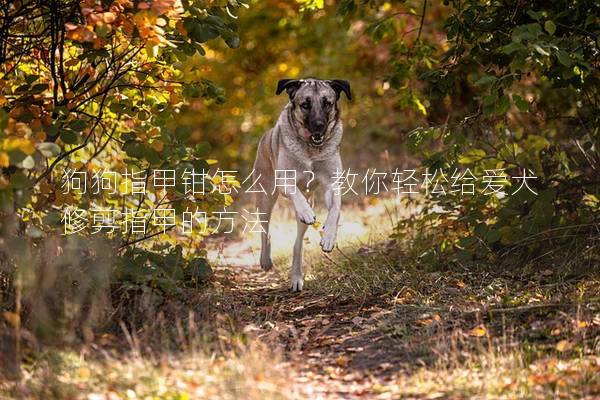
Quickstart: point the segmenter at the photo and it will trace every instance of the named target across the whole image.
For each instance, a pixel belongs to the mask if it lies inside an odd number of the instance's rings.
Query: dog
[[[342,173],[342,163],[340,152],[343,130],[338,103],[342,91],[350,101],[352,97],[349,81],[343,80],[324,80],[313,78],[305,79],[283,79],[278,82],[275,94],[279,95],[285,90],[289,97],[289,102],[283,109],[274,127],[265,133],[260,140],[253,169],[253,178],[265,188],[257,194],[257,212],[261,217],[261,247],[260,266],[266,271],[272,268],[269,222],[271,213],[279,194],[291,200],[296,215],[297,225],[297,235],[293,249],[293,257],[291,273],[291,291],[301,291],[304,283],[302,264],[303,239],[308,226],[316,223],[316,216],[303,192],[305,189],[310,193],[320,184],[324,189],[324,198],[328,214],[323,227],[323,233],[320,245],[323,252],[331,252],[335,247],[341,208],[341,195],[339,190],[334,190],[335,177]],[[290,180],[295,184],[287,185]]]

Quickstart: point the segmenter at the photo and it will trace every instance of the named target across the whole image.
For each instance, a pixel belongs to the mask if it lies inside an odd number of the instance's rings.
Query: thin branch
[[[423,28],[424,22],[425,17],[427,8],[427,0],[424,0],[420,23],[418,33],[416,38],[416,42],[418,42],[420,39]]]
[[[159,231],[149,235],[146,235],[142,237],[125,243],[120,246],[119,245],[119,250],[123,248],[140,242],[151,238],[167,232],[175,228],[175,225],[173,225],[168,228],[162,231]]]

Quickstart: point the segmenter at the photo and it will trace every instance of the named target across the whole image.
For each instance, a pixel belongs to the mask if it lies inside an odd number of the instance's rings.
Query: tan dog
[[[303,238],[308,226],[314,224],[316,220],[315,214],[302,192],[307,189],[307,182],[315,183],[309,189],[311,193],[319,183],[324,189],[324,198],[328,213],[324,226],[322,239],[320,245],[323,251],[331,252],[335,246],[341,206],[341,196],[338,190],[334,190],[335,176],[342,174],[342,165],[339,149],[343,133],[343,129],[337,102],[341,92],[345,93],[348,99],[352,98],[349,82],[342,80],[321,80],[312,78],[297,80],[284,79],[278,82],[276,94],[286,90],[289,96],[289,103],[284,107],[274,128],[268,131],[260,140],[254,165],[254,176],[262,185],[267,193],[258,193],[257,206],[262,222],[262,245],[260,263],[264,270],[272,269],[269,228],[269,222],[272,210],[279,193],[290,199],[295,210],[297,222],[297,235],[293,251],[293,258],[291,276],[291,287],[293,291],[300,291],[303,287],[302,252]],[[295,188],[275,184],[276,179],[280,183],[295,174]]]

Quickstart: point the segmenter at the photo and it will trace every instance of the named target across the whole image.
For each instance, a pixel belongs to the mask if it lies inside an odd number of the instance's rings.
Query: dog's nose
[[[325,127],[325,123],[322,121],[315,121],[314,123],[314,127],[316,131],[323,131],[323,130]]]

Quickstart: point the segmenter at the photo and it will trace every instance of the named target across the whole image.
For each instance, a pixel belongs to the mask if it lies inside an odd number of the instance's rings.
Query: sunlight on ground
[[[400,203],[399,198],[390,198],[386,199],[376,199],[365,207],[355,204],[343,206],[338,231],[337,243],[339,247],[354,245],[385,239],[389,236],[393,224],[399,217],[408,213]],[[284,199],[279,199],[275,207],[271,220],[270,229],[272,252],[272,256],[277,268],[287,270],[291,262],[292,250],[296,237],[297,226],[292,206],[290,202]],[[260,233],[247,233],[241,237],[225,237],[209,245],[208,259],[223,265],[244,266],[254,266],[259,265],[259,261],[261,245]],[[304,237],[304,253],[309,256],[321,254],[319,246],[322,227],[327,215],[327,211],[320,207],[316,207],[318,227],[310,226]]]
[[[231,399],[272,399],[293,398],[292,388],[285,388],[289,372],[285,376],[282,369],[272,368],[272,362],[276,362],[276,357],[256,342],[254,347],[221,356],[212,356],[200,353],[174,354],[163,354],[160,359],[144,358],[135,355],[125,358],[113,358],[107,354],[99,359],[72,352],[55,353],[47,358],[41,358],[36,367],[36,374],[26,374],[20,385],[12,390],[12,394],[21,398],[50,399],[50,398],[65,399],[109,400],[118,399]],[[2,386],[0,381],[0,398],[3,398]]]

